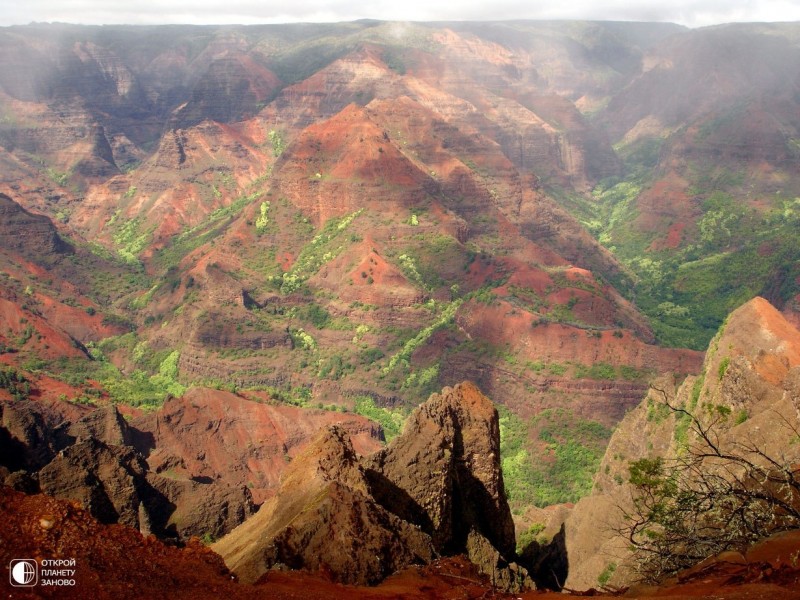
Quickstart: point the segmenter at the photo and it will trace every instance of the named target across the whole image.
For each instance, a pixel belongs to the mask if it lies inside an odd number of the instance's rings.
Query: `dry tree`
[[[627,539],[633,552],[635,568],[644,581],[657,582],[708,557],[727,550],[743,551],[754,542],[782,530],[800,528],[800,464],[794,459],[770,454],[751,438],[744,442],[722,438],[720,434],[724,417],[720,415],[706,423],[685,409],[670,404],[664,391],[658,390],[663,395],[665,404],[676,418],[688,422],[693,441],[684,444],[673,458],[643,458],[629,464],[631,502],[622,508],[625,524],[616,531]],[[796,425],[777,413],[778,426],[786,430],[787,448],[793,440],[800,441],[800,433]]]

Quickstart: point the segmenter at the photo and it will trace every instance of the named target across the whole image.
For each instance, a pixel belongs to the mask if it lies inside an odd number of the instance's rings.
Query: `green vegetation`
[[[797,466],[781,456],[771,456],[753,442],[724,442],[716,428],[721,426],[715,418],[710,425],[704,425],[694,416],[683,413],[688,418],[695,443],[686,446],[673,458],[643,458],[629,464],[629,481],[632,487],[632,507],[624,510],[626,522],[617,532],[630,543],[637,570],[644,580],[655,583],[710,556],[729,550],[741,550],[774,533],[800,527],[800,513],[791,501],[800,491]],[[788,423],[778,425],[785,430],[787,440],[795,432]],[[675,413],[683,409],[668,407]],[[743,480],[737,473],[747,473]]]
[[[727,314],[754,296],[761,294],[777,295],[787,301],[800,291],[800,247],[796,243],[796,233],[800,225],[800,198],[787,199],[778,194],[773,197],[765,196],[758,204],[742,197],[746,174],[710,164],[688,164],[687,171],[691,207],[684,209],[686,222],[678,222],[675,217],[650,215],[647,227],[641,223],[637,199],[651,184],[652,168],[657,165],[661,139],[649,139],[616,148],[625,161],[628,175],[623,179],[615,178],[603,181],[594,189],[593,202],[561,190],[550,190],[552,195],[628,268],[631,279],[611,274],[605,274],[614,286],[635,301],[639,309],[649,317],[660,344],[704,350]],[[709,132],[719,124],[708,123]],[[671,232],[671,242],[666,244],[667,232]]]
[[[337,381],[347,376],[355,371],[355,366],[345,359],[339,354],[335,354],[329,358],[319,361],[319,370],[317,374],[318,378],[325,378]]]
[[[405,276],[411,281],[416,283],[422,287],[428,289],[421,274],[419,272],[415,259],[407,254],[403,253],[397,257],[398,265]]]
[[[526,361],[524,365],[525,369],[537,373],[547,373],[557,376],[569,376],[576,379],[613,380],[646,381],[652,378],[654,372],[649,369],[640,369],[627,365],[616,366],[603,362],[599,362],[588,365],[582,363],[568,361],[564,363],[538,361]]]
[[[438,362],[428,367],[410,373],[403,384],[402,388],[407,388],[416,387],[424,391],[420,395],[425,396],[435,391],[439,388],[439,378],[440,366]]]
[[[0,389],[6,390],[16,400],[28,399],[30,392],[30,385],[27,379],[15,369],[12,367],[0,367]]]
[[[344,243],[340,239],[354,219],[360,215],[364,209],[361,209],[339,219],[332,219],[327,222],[321,231],[307,244],[302,249],[291,269],[281,276],[280,291],[285,294],[297,291],[307,279],[312,276],[325,264],[337,256],[344,248]]]
[[[521,533],[517,541],[517,553],[523,553],[524,549],[534,542],[541,544],[546,543],[547,540],[542,536],[542,534],[546,527],[541,523],[533,523],[527,530]]]
[[[150,242],[155,226],[151,227],[144,231],[140,230],[143,222],[141,217],[137,217],[126,222],[119,227],[113,236],[113,240],[116,246],[119,257],[127,264],[137,266],[141,264],[137,256],[147,247]]]
[[[386,440],[389,441],[401,433],[407,415],[403,412],[398,410],[393,411],[388,409],[376,406],[374,400],[368,396],[357,396],[355,399],[355,412],[370,419],[379,423],[383,428]]]
[[[42,362],[36,366],[36,370],[45,372],[51,376],[75,387],[83,387],[85,395],[94,395],[99,392],[90,382],[95,381],[107,392],[113,402],[150,409],[159,407],[170,396],[181,396],[186,391],[186,387],[178,381],[178,364],[180,357],[180,351],[168,349],[153,352],[145,342],[139,342],[133,332],[122,336],[108,338],[97,345],[90,345],[89,349],[93,360],[60,358],[50,363]],[[110,362],[106,359],[105,353],[118,349],[124,349],[134,361],[136,367],[130,374],[124,375]]]
[[[406,65],[402,55],[402,48],[396,47],[385,47],[383,53],[382,58],[388,67],[400,75],[404,75],[406,72]]]
[[[183,257],[195,249],[219,236],[227,225],[247,206],[255,202],[262,196],[263,192],[256,190],[251,193],[240,196],[229,205],[218,208],[211,213],[202,223],[183,232],[174,239],[171,244],[160,251],[156,258],[157,263],[166,268],[177,265]],[[270,205],[267,201],[267,209],[262,209],[262,213],[265,217]],[[268,225],[268,219],[264,226]]]
[[[577,365],[575,369],[575,378],[586,378],[600,380],[613,380],[618,378],[617,369],[611,364],[599,362],[601,363],[595,363],[589,366],[581,365]]]
[[[302,328],[290,330],[290,335],[296,347],[313,352],[317,350],[317,343],[315,339]]]
[[[730,364],[730,357],[724,357],[720,363],[718,369],[718,378],[721,382]]]
[[[598,584],[601,588],[606,586],[614,573],[616,571],[617,565],[615,562],[609,562],[603,570],[598,576],[597,580]]]
[[[45,172],[48,178],[58,185],[63,187],[69,182],[70,174],[69,172],[62,172],[57,170],[53,168],[48,167]]]
[[[458,309],[464,301],[462,299],[458,299],[447,304],[441,312],[438,318],[430,325],[424,328],[415,336],[404,344],[401,350],[391,357],[387,365],[383,370],[384,374],[388,373],[394,369],[397,365],[402,365],[408,368],[410,358],[414,351],[425,343],[435,331],[450,324],[453,320]]]
[[[576,501],[590,492],[594,475],[611,434],[611,430],[599,423],[582,419],[565,409],[549,409],[541,412],[526,422],[504,407],[499,405],[501,444],[501,459],[507,494],[513,509],[533,504],[539,506]],[[531,451],[536,452],[537,460],[531,460]]]
[[[264,231],[269,223],[268,212],[270,205],[270,201],[263,201],[260,206],[260,213],[255,222],[256,229],[260,232]]]
[[[255,386],[249,387],[246,389],[264,391],[268,392],[272,399],[276,401],[294,406],[307,408],[311,407],[312,391],[309,386],[299,385],[301,386],[279,388],[272,386]],[[206,380],[201,384],[215,388],[235,393],[239,390],[234,386],[218,380]],[[327,410],[342,410],[334,405],[325,406],[320,403],[317,408],[323,408]]]
[[[330,313],[318,304],[312,302],[300,307],[297,311],[296,316],[301,319],[310,323],[317,329],[323,329],[331,323],[331,317]]]
[[[281,156],[284,151],[286,147],[286,143],[281,132],[273,129],[269,131],[268,136],[270,142],[272,146],[273,154],[276,158]]]

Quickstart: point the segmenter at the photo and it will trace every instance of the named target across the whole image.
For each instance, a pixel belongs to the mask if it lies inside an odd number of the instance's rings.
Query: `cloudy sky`
[[[130,1],[110,0],[0,0],[0,25],[24,24],[34,21],[53,21],[90,24],[140,24],[193,23],[198,24],[312,22],[346,21],[363,18],[390,20],[489,20],[512,19],[578,19],[668,21],[696,27],[728,22],[757,21],[800,21],[800,0],[533,0],[465,0],[445,2],[441,0],[297,0],[139,0]]]

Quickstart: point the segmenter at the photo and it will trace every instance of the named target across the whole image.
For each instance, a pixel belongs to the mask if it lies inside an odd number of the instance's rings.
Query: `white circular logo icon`
[[[37,566],[35,561],[31,559],[19,559],[11,561],[10,579],[10,583],[15,586],[32,586],[36,584],[37,572]]]

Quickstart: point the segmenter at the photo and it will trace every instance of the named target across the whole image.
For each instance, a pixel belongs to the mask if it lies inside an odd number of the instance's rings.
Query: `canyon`
[[[699,380],[703,402],[748,415],[734,430],[748,433],[768,400],[788,420],[796,403],[794,329],[800,322],[798,32],[797,24],[730,25],[692,30],[670,24],[591,22],[400,23],[363,21],[328,25],[105,27],[40,24],[0,28],[0,440],[5,491],[44,492],[60,502],[9,495],[8,507],[46,506],[103,528],[126,525],[160,553],[156,537],[201,561],[224,590],[226,567],[248,585],[279,577],[286,566],[321,573],[328,583],[387,586],[398,570],[408,586],[420,576],[448,589],[438,571],[518,593],[533,586],[595,588],[619,542],[591,529],[626,487],[628,463],[648,456],[649,444],[670,457],[673,421],[647,422],[661,389],[672,402],[686,407]],[[324,540],[356,538],[368,530],[371,547],[339,557]],[[619,560],[602,585],[632,585],[631,566]],[[547,579],[563,562],[566,543],[570,579]],[[228,566],[193,538],[212,544]]]

